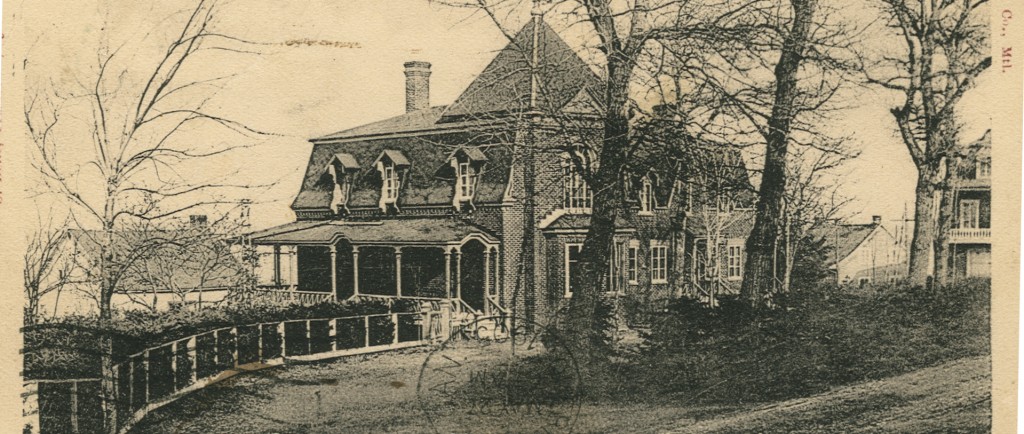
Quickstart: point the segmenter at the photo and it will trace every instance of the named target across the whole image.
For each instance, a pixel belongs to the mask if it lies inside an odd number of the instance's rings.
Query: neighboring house
[[[208,229],[196,229],[201,235],[197,236],[186,230],[155,232],[126,231],[114,233],[115,268],[125,268],[111,301],[114,310],[164,310],[176,305],[197,305],[220,302],[232,291],[246,284],[251,267],[240,261],[230,242],[208,236]],[[63,248],[67,253],[64,257],[74,261],[60,273],[70,273],[67,284],[60,290],[44,295],[40,301],[40,314],[46,316],[62,316],[72,314],[97,314],[99,307],[99,242],[105,234],[101,231],[70,230],[66,235]],[[182,243],[188,245],[188,249],[178,249],[173,246],[155,247],[138,259],[128,257],[143,249],[141,245],[152,245],[155,238],[181,239]],[[205,216],[192,216],[192,224],[205,224]]]
[[[543,320],[566,303],[575,291],[570,284],[590,222],[593,193],[578,169],[591,163],[597,150],[578,144],[599,142],[602,81],[539,15],[534,17],[450,106],[428,106],[430,63],[405,63],[406,114],[313,139],[313,148],[300,191],[292,205],[297,221],[251,234],[261,258],[260,285],[342,300],[369,297],[449,300],[456,309],[485,315],[512,310],[530,319]],[[674,178],[680,167],[648,154],[649,167],[641,167],[628,177],[630,209],[618,216],[605,294],[657,294],[658,298],[672,297],[676,283],[685,280],[687,246],[693,242],[684,227],[685,190]]]
[[[968,146],[968,154],[961,165],[960,175],[952,185],[954,197],[954,221],[949,236],[951,269],[954,277],[974,276],[979,277],[991,277],[991,205],[992,201],[991,188],[991,134],[988,130],[982,138]]]
[[[861,287],[872,285],[892,283],[899,279],[906,277],[906,255],[894,236],[883,226],[881,216],[872,216],[872,223],[863,224],[829,223],[814,229],[815,234],[824,239],[829,251],[826,262],[835,274],[837,284]]]

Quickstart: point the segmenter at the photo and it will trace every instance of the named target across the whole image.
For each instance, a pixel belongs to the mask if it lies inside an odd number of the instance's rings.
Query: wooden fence
[[[156,346],[132,355],[115,366],[116,400],[119,432],[126,432],[150,412],[186,394],[239,373],[283,364],[288,361],[309,361],[423,345],[442,337],[437,334],[444,314],[418,312],[381,314],[325,319],[297,320],[255,324],[217,329]],[[51,433],[90,433],[103,431],[102,398],[99,378],[27,382],[22,397],[25,403],[25,424],[30,432]]]

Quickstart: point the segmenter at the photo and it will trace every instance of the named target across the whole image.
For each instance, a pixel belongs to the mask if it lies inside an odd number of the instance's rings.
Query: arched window
[[[593,201],[593,194],[573,156],[577,157],[583,169],[589,169],[591,161],[589,153],[580,146],[573,150],[573,154],[563,153],[562,158],[563,193],[563,208],[570,212],[579,213],[589,213],[591,209]]]

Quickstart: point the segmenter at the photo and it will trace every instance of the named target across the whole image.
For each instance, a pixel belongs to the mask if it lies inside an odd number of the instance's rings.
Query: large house
[[[954,277],[974,276],[979,277],[990,277],[991,271],[991,135],[989,130],[980,140],[968,145],[966,158],[960,169],[960,175],[953,184],[954,204],[954,216],[953,227],[949,235],[951,268]]]
[[[262,253],[261,285],[279,290],[337,300],[373,297],[450,301],[453,308],[484,315],[511,312],[535,320],[544,320],[566,303],[577,289],[570,286],[589,225],[593,194],[583,174],[599,147],[602,80],[539,15],[534,16],[450,106],[429,106],[429,62],[405,63],[406,112],[398,116],[312,139],[313,148],[301,187],[293,203],[296,221],[252,234],[252,241]],[[615,296],[638,295],[663,299],[681,294],[692,277],[695,234],[686,231],[689,203],[677,159],[669,164],[655,152],[642,152],[628,177],[629,210],[620,212],[604,292]],[[749,185],[744,167],[735,172]],[[742,258],[742,250],[728,250]],[[737,274],[742,260],[736,259]]]

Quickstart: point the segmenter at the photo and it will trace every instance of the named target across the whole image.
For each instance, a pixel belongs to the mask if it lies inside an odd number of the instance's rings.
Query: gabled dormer
[[[478,187],[480,177],[488,160],[485,154],[479,149],[475,147],[460,147],[450,154],[446,160],[446,164],[439,169],[436,176],[446,179],[451,179],[453,183],[452,205],[460,212],[465,206],[474,207],[473,203]]]
[[[352,180],[359,168],[357,161],[351,154],[345,153],[336,153],[328,163],[325,170],[331,177],[333,185],[333,190],[330,208],[336,215],[349,212],[347,207],[351,192]]]
[[[382,212],[388,212],[389,210],[398,211],[398,200],[402,185],[406,179],[408,170],[411,165],[408,159],[401,151],[386,149],[377,157],[373,164],[380,176],[381,186],[380,196],[378,205]]]

